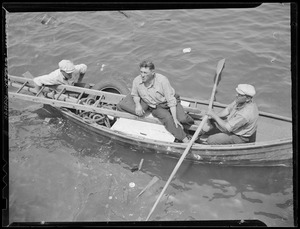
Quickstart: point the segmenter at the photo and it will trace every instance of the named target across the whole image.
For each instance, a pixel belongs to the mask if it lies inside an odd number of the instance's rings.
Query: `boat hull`
[[[185,160],[192,160],[198,163],[233,166],[291,166],[293,161],[293,154],[292,139],[280,139],[282,140],[230,145],[212,145],[194,144],[187,155]],[[60,112],[63,116],[72,121],[86,130],[89,130],[103,136],[108,137],[120,143],[139,149],[147,149],[173,157],[179,158],[186,148],[187,144],[181,143],[170,143],[133,136],[118,131],[112,130],[108,127],[96,124],[91,124],[86,122],[81,118],[70,112],[68,112],[59,108],[51,107]]]

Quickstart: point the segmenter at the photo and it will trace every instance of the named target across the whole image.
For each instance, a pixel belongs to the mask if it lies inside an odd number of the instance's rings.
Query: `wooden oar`
[[[208,117],[209,116],[205,115],[196,131],[193,136],[191,140],[188,144],[184,152],[180,158],[173,171],[164,187],[156,201],[149,214],[146,220],[147,222],[153,212],[159,201],[163,195],[170,182],[182,163],[185,157],[198,136],[203,127],[203,126],[207,121]],[[218,62],[216,70],[216,75],[214,80],[214,86],[212,92],[208,109],[210,111],[212,108],[213,103],[217,85],[219,82],[219,76],[223,68],[225,63],[225,59],[223,59]]]

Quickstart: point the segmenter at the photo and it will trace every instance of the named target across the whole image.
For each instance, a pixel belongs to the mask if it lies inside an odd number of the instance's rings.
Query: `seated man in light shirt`
[[[75,65],[69,60],[63,60],[58,63],[59,68],[50,73],[49,74],[36,77],[33,80],[35,85],[35,89],[37,93],[39,92],[43,85],[44,86],[55,86],[64,84],[69,85],[74,85],[74,84],[76,80],[78,84],[81,82],[86,72],[87,68],[88,67],[84,64]],[[76,79],[72,81],[69,80],[72,78]]]
[[[145,103],[147,105],[147,109],[149,109],[154,117],[158,118],[168,131],[175,137],[178,142],[188,143],[190,140],[190,136],[185,133],[183,124],[188,126],[193,124],[194,122],[193,118],[186,114],[180,102],[180,97],[176,94],[174,89],[171,85],[167,77],[161,74],[155,72],[155,68],[154,64],[150,61],[143,61],[140,65],[140,74],[133,80],[133,84],[131,93],[135,106],[135,115],[142,116],[145,112],[145,111],[141,103]]]
[[[207,141],[206,143],[210,145],[225,144],[236,144],[253,142],[254,140],[257,129],[257,124],[259,113],[257,106],[252,97],[256,94],[255,88],[251,85],[247,84],[239,84],[236,88],[236,99],[220,112],[218,114],[213,111],[206,112],[210,119],[209,119],[205,128],[207,128],[205,135],[208,135]]]

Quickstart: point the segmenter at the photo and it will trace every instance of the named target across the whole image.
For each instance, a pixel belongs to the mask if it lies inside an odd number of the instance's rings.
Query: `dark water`
[[[226,65],[218,88],[217,101],[228,104],[235,96],[234,89],[238,83],[249,83],[255,85],[257,92],[256,101],[260,110],[291,117],[291,58],[290,5],[273,3],[250,9],[227,9],[130,11],[60,12],[44,13],[8,13],[6,26],[8,59],[8,73],[19,76],[28,70],[35,76],[45,74],[55,69],[60,59],[70,59],[77,63],[87,63],[88,71],[84,80],[94,84],[107,77],[123,81],[130,87],[133,79],[138,73],[138,63],[145,58],[151,58],[156,65],[157,71],[166,75],[179,93],[186,97],[209,99],[213,85],[213,78],[217,62],[226,57]],[[10,222],[49,221],[113,221],[144,220],[148,214],[166,181],[177,163],[177,159],[142,149],[135,149],[96,135],[78,127],[73,123],[32,104],[18,101],[10,101],[9,112],[9,182],[10,186],[9,195]],[[153,215],[152,220],[198,220],[259,219],[269,226],[294,226],[293,205],[293,168],[279,167],[222,167],[201,165],[186,161],[180,168]],[[155,176],[161,179],[139,199],[132,198]],[[144,158],[143,170],[133,173],[129,170],[138,163]],[[191,48],[191,53],[183,53],[183,48]],[[127,185],[133,181],[136,185],[133,189]]]

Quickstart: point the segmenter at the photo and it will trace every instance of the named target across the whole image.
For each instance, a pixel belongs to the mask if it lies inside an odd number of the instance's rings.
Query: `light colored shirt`
[[[135,97],[139,97],[143,99],[148,105],[154,108],[159,104],[162,103],[167,102],[167,103],[169,107],[176,106],[177,102],[176,98],[174,97],[175,93],[174,89],[170,84],[169,80],[163,75],[156,73],[152,83],[151,83],[147,88],[142,81],[141,75],[137,76],[133,81],[132,90],[131,95]]]
[[[73,79],[78,79],[80,73],[81,74],[85,74],[87,67],[85,64],[78,64],[80,65],[75,65],[75,70],[72,74],[72,78],[71,79],[69,80],[66,80],[60,70],[61,69],[58,69],[46,75],[39,76],[34,78],[33,80],[38,86],[49,85],[71,84],[71,82],[74,81]],[[72,81],[70,81],[70,80],[72,79]]]
[[[235,101],[234,101],[225,108],[229,111],[229,115],[227,117],[227,121],[226,125],[225,125],[228,131],[240,136],[249,137],[257,130],[257,122],[259,115],[258,109],[256,104],[253,101],[240,108],[238,108]]]

